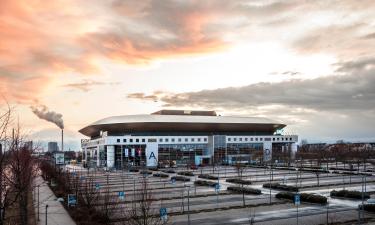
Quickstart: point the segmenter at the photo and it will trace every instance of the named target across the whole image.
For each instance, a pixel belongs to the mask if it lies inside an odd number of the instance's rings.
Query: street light
[[[47,225],[47,220],[48,206],[49,208],[48,204],[46,204],[45,209],[45,225]]]

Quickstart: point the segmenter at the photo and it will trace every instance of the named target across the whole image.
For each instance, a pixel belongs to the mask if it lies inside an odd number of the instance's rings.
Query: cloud
[[[360,134],[371,136],[375,130],[375,87],[375,58],[366,58],[355,61],[348,61],[337,64],[337,69],[334,75],[305,80],[296,79],[275,83],[260,83],[237,87],[231,87],[193,92],[177,93],[159,92],[148,95],[140,93],[127,95],[132,99],[159,101],[163,103],[165,107],[182,108],[212,109],[229,113],[271,117],[296,126],[305,133],[304,126],[317,130],[324,130],[325,135],[344,135],[356,137]],[[353,134],[351,128],[361,130]],[[333,127],[339,127],[345,131],[339,131]]]
[[[242,41],[254,42],[267,40],[273,42],[290,43],[290,47],[305,55],[314,52],[326,52],[339,56],[339,60],[349,60],[361,56],[370,57],[375,46],[372,42],[374,5],[372,0],[311,1],[249,1],[245,0],[233,1],[187,1],[167,0],[163,1],[151,0],[140,1],[122,0],[101,1],[67,0],[35,1],[30,2],[2,0],[0,4],[0,92],[4,93],[12,100],[23,102],[30,102],[42,95],[46,89],[57,77],[65,74],[86,75],[101,73],[99,62],[134,64],[148,64],[156,60],[212,53],[225,50]],[[84,90],[89,84],[78,84],[74,87]],[[38,80],[39,85],[30,85],[31,80]],[[18,84],[18,88],[14,89],[14,83]]]
[[[85,81],[75,83],[71,83],[62,85],[62,87],[71,88],[69,89],[74,89],[82,91],[87,92],[91,90],[95,87],[100,86],[107,86],[105,85],[113,86],[121,84],[118,82],[105,82],[90,80],[83,80]]]

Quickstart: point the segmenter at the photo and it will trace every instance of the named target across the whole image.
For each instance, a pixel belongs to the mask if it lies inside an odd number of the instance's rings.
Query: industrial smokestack
[[[61,131],[61,151],[64,151],[64,133],[62,128]]]

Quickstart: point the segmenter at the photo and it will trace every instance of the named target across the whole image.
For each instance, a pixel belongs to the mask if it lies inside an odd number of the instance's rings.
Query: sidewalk
[[[56,201],[56,197],[43,179],[40,176],[36,178],[35,183],[36,185],[40,185],[39,190],[39,221],[36,222],[40,225],[46,225],[44,224],[53,225],[76,225],[76,224],[65,209],[60,202]],[[37,187],[35,190],[34,206],[35,204],[36,221],[38,216],[38,204]],[[46,208],[46,204],[48,204],[47,219],[47,224],[46,221],[46,216],[45,212]]]

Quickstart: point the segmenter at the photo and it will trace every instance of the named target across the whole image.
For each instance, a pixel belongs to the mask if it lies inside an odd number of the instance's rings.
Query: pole
[[[299,224],[299,220],[298,209],[298,203],[297,205],[297,225]]]
[[[48,203],[45,207],[45,225],[47,225],[47,219],[48,207]]]
[[[327,201],[327,205],[326,216],[326,225],[330,224],[329,223],[329,204]]]
[[[190,186],[188,186],[188,225],[190,225]]]
[[[272,179],[271,174],[271,170],[272,166],[270,166],[270,177],[269,188],[270,192],[269,194],[270,196],[269,203],[270,205],[272,201],[271,188],[271,177]]]
[[[37,186],[38,189],[37,194],[38,192],[37,196],[38,200],[37,207],[37,221],[40,221],[39,216],[40,215],[39,210],[39,189],[40,185]]]

